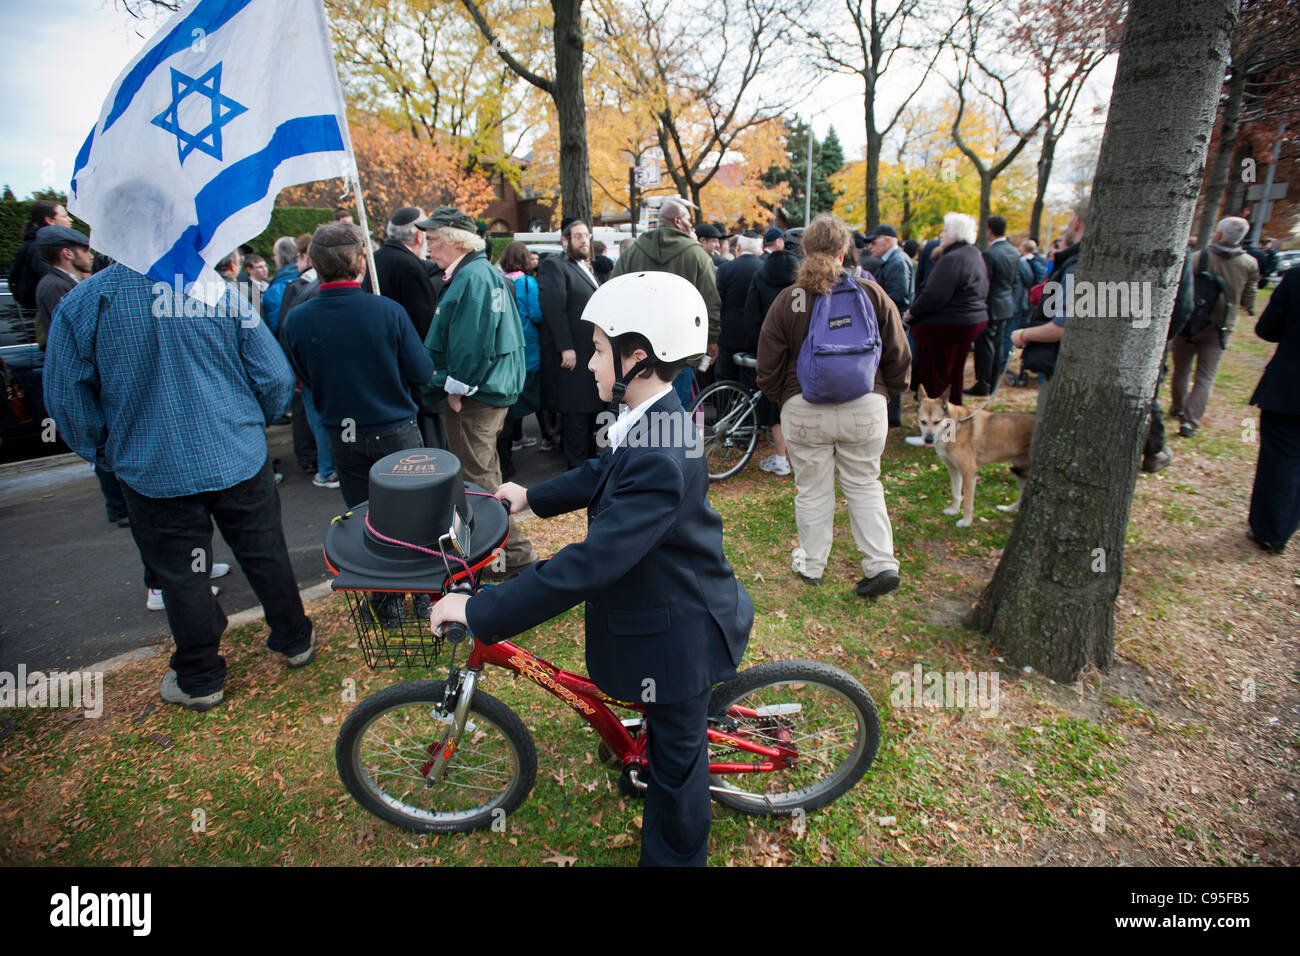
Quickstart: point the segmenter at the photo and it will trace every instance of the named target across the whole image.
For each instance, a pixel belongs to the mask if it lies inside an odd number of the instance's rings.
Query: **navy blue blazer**
[[[1255,333],[1264,340],[1279,343],[1277,350],[1267,366],[1249,403],[1265,410],[1293,415],[1300,415],[1300,330],[1300,269],[1293,269],[1286,272],[1256,324]]]
[[[632,442],[528,490],[530,508],[542,518],[588,507],[588,534],[584,541],[568,545],[550,559],[528,567],[517,577],[471,598],[466,609],[470,630],[487,644],[512,637],[585,601],[586,658],[589,675],[604,692],[620,701],[674,703],[697,696],[717,682],[733,677],[746,647],[753,620],[753,604],[722,552],[722,519],[707,503],[708,474],[704,457],[691,457],[688,447],[638,447]],[[684,415],[678,396],[671,391],[648,411]]]

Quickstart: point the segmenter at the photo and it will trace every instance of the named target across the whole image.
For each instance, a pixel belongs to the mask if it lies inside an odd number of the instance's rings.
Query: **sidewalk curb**
[[[92,672],[99,671],[112,671],[131,663],[151,658],[168,651],[168,644],[153,646],[143,646],[86,666],[80,670]],[[264,618],[265,614],[264,610],[260,604],[228,616],[227,629],[236,628]],[[304,605],[328,595],[332,590],[331,582],[326,581],[299,591],[300,598]]]

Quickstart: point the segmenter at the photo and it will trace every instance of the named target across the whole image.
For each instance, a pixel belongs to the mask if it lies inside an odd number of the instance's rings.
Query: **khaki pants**
[[[470,398],[463,398],[460,413],[448,407],[443,415],[449,451],[460,459],[463,480],[479,485],[487,491],[495,493],[502,483],[496,441],[508,412],[508,408],[490,406]],[[513,568],[530,563],[536,559],[533,546],[520,532],[512,517],[509,523],[509,535],[504,549],[507,567]]]
[[[1191,342],[1179,334],[1172,341],[1173,371],[1171,381],[1171,415],[1178,417],[1184,423],[1197,428],[1204,415],[1215,376],[1225,350],[1220,347],[1217,327],[1210,323]],[[1191,378],[1193,360],[1196,366],[1194,380],[1189,394],[1188,385]]]
[[[781,422],[796,486],[795,506],[799,545],[793,556],[793,569],[809,577],[820,577],[825,569],[832,544],[835,497],[835,470],[848,503],[852,535],[863,556],[861,565],[864,577],[872,577],[886,570],[898,571],[899,565],[893,554],[892,527],[887,513],[883,487],[879,479],[881,458],[887,433],[887,399],[873,392],[847,403],[836,405],[813,405],[798,394],[785,402],[781,410]]]

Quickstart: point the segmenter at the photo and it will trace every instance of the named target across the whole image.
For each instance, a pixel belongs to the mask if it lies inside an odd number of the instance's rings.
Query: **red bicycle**
[[[562,701],[600,735],[600,760],[620,773],[619,788],[631,796],[643,792],[646,763],[643,705],[608,698],[587,676],[561,669],[510,641],[484,645],[457,624],[436,635],[427,627],[427,595],[403,596],[379,609],[373,591],[346,591],[369,666],[433,666],[445,646],[451,647],[447,679],[406,681],[386,688],[359,702],[342,726],[336,745],[336,763],[345,788],[367,810],[397,826],[420,832],[447,833],[487,828],[521,806],[533,787],[539,762],[532,736],[520,718],[504,703],[479,688],[488,664],[521,675]],[[880,743],[880,721],[872,698],[856,679],[835,667],[805,659],[764,662],[715,687],[710,698],[708,734],[713,798],[722,805],[753,815],[787,815],[824,806],[850,790],[868,771]],[[446,556],[456,544],[453,530],[439,543],[447,573],[444,589],[472,593],[478,589],[477,574],[488,562],[454,571]],[[469,639],[469,655],[463,667],[456,666],[457,649]],[[614,709],[633,714],[620,720]]]

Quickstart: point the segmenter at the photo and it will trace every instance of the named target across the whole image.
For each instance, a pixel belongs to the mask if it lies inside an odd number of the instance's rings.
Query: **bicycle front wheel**
[[[738,383],[725,381],[713,384],[702,392],[692,405],[691,414],[696,417],[698,411],[703,410],[703,446],[710,482],[721,481],[739,472],[753,455],[758,437],[758,418],[755,405],[748,390]]]
[[[531,736],[519,717],[499,700],[476,690],[469,711],[467,727],[440,780],[429,782],[429,769],[454,718],[444,707],[445,680],[407,681],[387,688],[362,700],[345,720],[336,745],[336,761],[341,780],[350,794],[367,810],[390,823],[409,830],[433,833],[467,832],[492,826],[519,807],[531,791],[536,776],[537,756]]]
[[[769,662],[742,672],[734,679],[715,688],[710,700],[710,726],[754,743],[794,754],[784,765],[771,772],[721,773],[712,775],[713,799],[732,809],[755,815],[788,815],[798,809],[807,811],[826,805],[850,790],[867,772],[879,747],[881,729],[876,707],[866,689],[849,674],[824,663],[792,660]],[[710,765],[749,763],[763,758],[727,742],[709,741]]]

